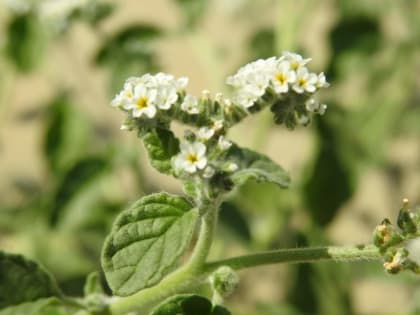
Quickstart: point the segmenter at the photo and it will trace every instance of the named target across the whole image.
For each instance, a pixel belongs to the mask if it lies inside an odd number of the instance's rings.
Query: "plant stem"
[[[207,263],[203,269],[207,272],[211,272],[222,266],[228,266],[236,270],[263,265],[279,263],[305,263],[329,260],[349,262],[347,261],[368,260],[374,260],[382,258],[379,251],[374,245],[361,245],[359,246],[333,247],[296,248],[294,249],[284,249],[253,254],[235,257]]]

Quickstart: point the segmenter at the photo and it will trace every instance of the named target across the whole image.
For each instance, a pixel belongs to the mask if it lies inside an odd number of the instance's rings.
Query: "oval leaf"
[[[252,179],[261,182],[270,182],[278,185],[283,188],[287,188],[290,184],[290,178],[287,172],[279,165],[266,156],[257,152],[247,149],[239,147],[235,145],[229,150],[229,159],[233,160],[239,165],[239,170],[232,174],[230,178],[237,185],[242,185],[248,180]]]
[[[145,147],[148,153],[152,166],[162,173],[171,174],[172,171],[171,158],[179,152],[179,141],[171,131],[166,129],[156,128],[151,130],[146,133],[141,137],[144,142]]]
[[[219,305],[213,306],[211,302],[205,297],[193,294],[180,294],[169,298],[156,307],[151,313],[150,315],[217,315],[230,315],[230,312],[225,308]]]
[[[130,295],[142,289],[153,285],[160,281],[174,266],[178,258],[183,254],[189,243],[195,227],[198,211],[184,198],[164,193],[158,193],[143,198],[136,202],[127,210],[121,213],[115,222],[113,228],[104,245],[102,255],[102,264],[106,278],[113,292],[122,296]]]
[[[23,256],[15,254],[10,254],[0,251],[0,308],[18,304],[29,301],[33,301],[44,297],[59,296],[60,294],[55,281],[51,275],[43,268],[36,263],[23,257]]]

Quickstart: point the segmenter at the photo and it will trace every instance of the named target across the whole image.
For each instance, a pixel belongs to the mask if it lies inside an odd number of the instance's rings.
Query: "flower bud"
[[[400,210],[397,221],[398,226],[400,227],[404,234],[413,235],[411,234],[416,234],[418,231],[417,221],[416,214],[411,211],[408,207],[408,199],[404,199],[403,202],[403,206]]]
[[[384,251],[391,246],[395,245],[401,242],[403,239],[401,236],[388,219],[384,219],[381,224],[376,227],[374,233],[373,241],[374,245],[378,247],[382,252]]]
[[[226,297],[232,294],[237,287],[239,283],[239,277],[235,271],[231,268],[227,266],[223,266],[218,269],[210,276],[210,280],[213,290],[222,297]]]

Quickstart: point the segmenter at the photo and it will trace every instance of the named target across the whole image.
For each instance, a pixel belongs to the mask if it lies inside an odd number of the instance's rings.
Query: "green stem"
[[[291,249],[284,249],[241,256],[221,260],[207,263],[204,263],[210,248],[211,241],[216,215],[210,215],[205,218],[201,228],[199,240],[197,244],[196,249],[189,263],[164,279],[158,285],[141,291],[131,296],[122,298],[110,304],[110,313],[114,315],[121,315],[136,310],[143,310],[162,300],[176,293],[184,291],[190,291],[197,287],[213,272],[221,266],[229,266],[236,270],[270,264],[281,263],[306,263],[322,261],[339,261],[346,262],[362,260],[377,260],[381,258],[379,251],[375,246],[371,245],[336,247],[299,248]]]
[[[305,263],[330,260],[337,261],[345,261],[343,262],[362,260],[374,260],[382,258],[379,251],[374,245],[361,245],[359,246],[333,247],[297,248],[293,249],[284,249],[253,254],[235,257],[207,263],[204,269],[207,272],[211,272],[222,266],[229,266],[236,270],[263,265],[279,263]]]

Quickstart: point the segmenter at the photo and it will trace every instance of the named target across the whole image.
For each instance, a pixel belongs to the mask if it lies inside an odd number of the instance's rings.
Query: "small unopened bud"
[[[229,149],[232,145],[232,142],[228,140],[223,136],[220,136],[218,140],[218,148],[223,151],[225,151]]]
[[[216,132],[217,132],[223,129],[224,125],[223,120],[216,120],[213,122],[212,129]]]
[[[222,103],[224,99],[223,94],[219,92],[220,93],[216,93],[215,96],[215,102],[216,100],[219,104],[223,104]]]
[[[400,210],[397,221],[398,226],[400,227],[404,234],[408,235],[412,235],[417,233],[418,229],[417,223],[416,216],[408,207],[409,205],[408,200],[406,197],[403,201],[403,205],[401,209]]]
[[[208,179],[209,178],[213,177],[215,173],[215,171],[213,167],[209,166],[208,166],[204,169],[203,173],[203,177]]]
[[[201,94],[202,98],[208,98],[206,99],[210,98],[211,94],[209,90],[206,89],[202,91]]]
[[[235,271],[231,268],[227,266],[222,266],[213,273],[210,277],[210,281],[213,289],[216,293],[222,297],[226,297],[232,294],[237,287],[239,283],[239,277]]]
[[[384,219],[382,223],[375,228],[373,240],[374,245],[378,247],[382,252],[391,246],[395,245],[401,242],[403,239],[401,236],[388,219]]]

